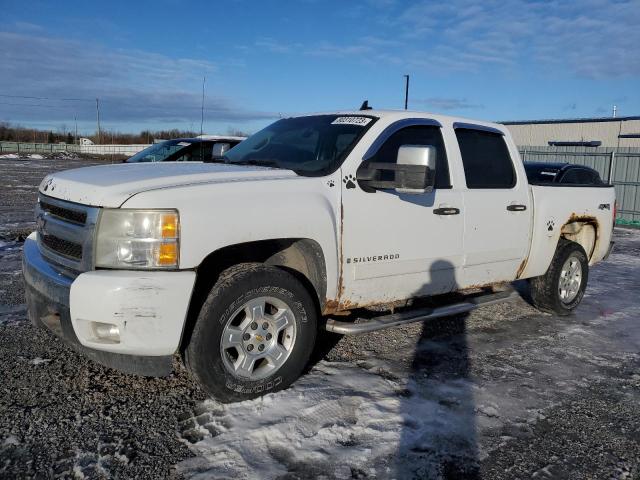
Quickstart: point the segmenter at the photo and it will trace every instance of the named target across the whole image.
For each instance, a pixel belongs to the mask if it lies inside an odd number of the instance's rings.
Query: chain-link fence
[[[4,153],[27,154],[53,154],[65,152],[89,155],[118,155],[131,156],[150,145],[145,144],[125,145],[112,144],[92,145],[82,145],[59,143],[61,144],[41,143],[9,142],[0,142],[0,154]]]

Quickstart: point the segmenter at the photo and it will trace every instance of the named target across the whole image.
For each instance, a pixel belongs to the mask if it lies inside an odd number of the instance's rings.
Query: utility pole
[[[77,135],[78,137],[77,126],[77,116],[74,115],[75,131],[74,140],[74,144],[77,144],[78,142]]]
[[[408,104],[409,84],[409,75],[404,75],[405,79],[405,100],[404,109],[407,110],[408,108]]]
[[[205,89],[205,83],[206,77],[203,77],[202,89],[202,93],[201,114],[201,120],[200,135],[203,135],[203,129],[204,113],[204,109]]]
[[[99,100],[100,99],[96,98],[97,122],[97,143],[100,144],[101,131],[100,130],[100,119],[99,104]]]

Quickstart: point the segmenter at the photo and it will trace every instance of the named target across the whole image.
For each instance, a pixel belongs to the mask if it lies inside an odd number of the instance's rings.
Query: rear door
[[[466,185],[463,195],[465,208],[464,250],[465,254],[463,279],[466,287],[500,281],[514,280],[528,250],[531,207],[528,183],[522,168],[516,168],[513,159],[517,154],[516,150],[511,153],[506,139],[500,130],[479,125],[456,123],[454,127],[460,151]]]

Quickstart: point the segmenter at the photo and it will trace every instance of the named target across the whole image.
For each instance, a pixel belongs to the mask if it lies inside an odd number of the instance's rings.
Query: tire
[[[300,376],[308,361],[315,344],[317,329],[317,313],[314,301],[305,287],[291,274],[276,267],[245,263],[234,266],[224,271],[212,288],[199,313],[188,345],[185,350],[185,364],[207,393],[224,403],[247,400],[288,387]]]
[[[530,288],[532,301],[535,307],[543,311],[560,315],[569,315],[582,301],[588,280],[589,267],[587,255],[580,244],[564,239],[560,239],[552,261],[547,271],[544,275],[530,279]],[[574,268],[579,271],[579,280],[571,272]]]

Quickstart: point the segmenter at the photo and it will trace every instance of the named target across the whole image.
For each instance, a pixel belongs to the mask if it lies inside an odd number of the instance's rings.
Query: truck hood
[[[44,178],[39,188],[40,193],[52,197],[87,205],[117,208],[135,194],[151,190],[196,184],[204,184],[241,181],[256,181],[270,179],[297,177],[293,171],[254,166],[205,163],[177,162],[168,162],[166,163],[147,163],[106,165],[87,167],[54,173]]]

